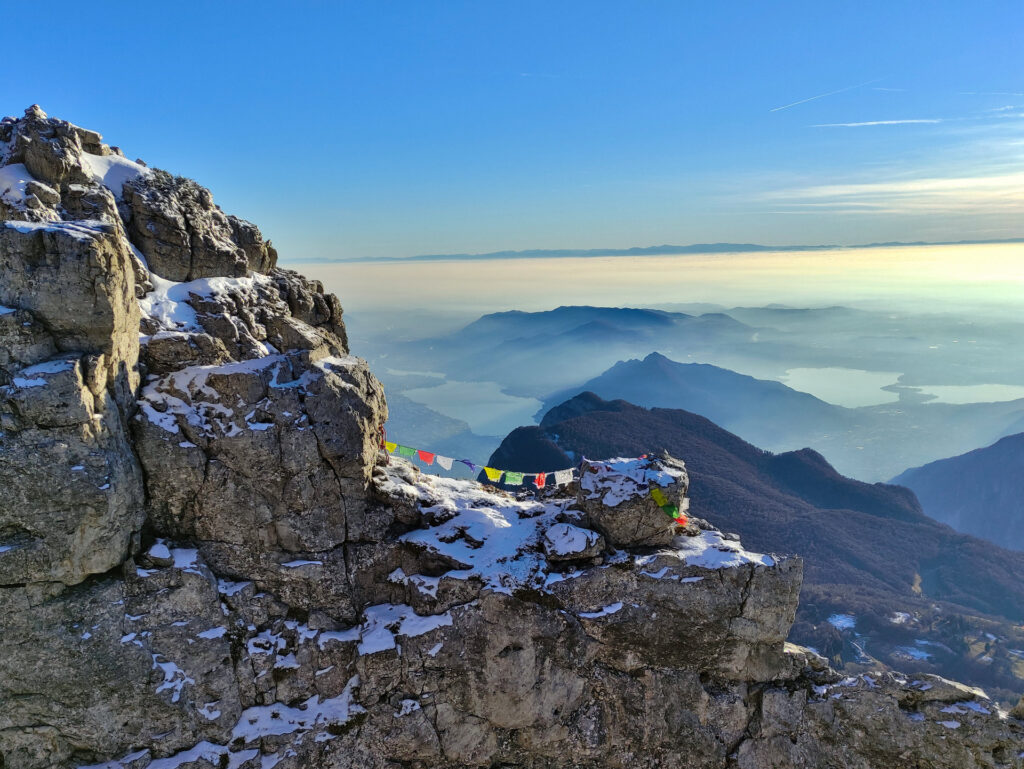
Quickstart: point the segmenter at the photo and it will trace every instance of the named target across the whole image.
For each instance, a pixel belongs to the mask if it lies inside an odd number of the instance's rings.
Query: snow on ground
[[[854,628],[856,624],[856,618],[854,615],[837,613],[830,616],[827,621],[830,624],[837,629],[841,630]]]
[[[409,473],[410,464],[393,457],[382,486],[385,493],[417,503],[432,524],[403,535],[402,540],[443,556],[460,565],[443,576],[458,579],[477,577],[491,590],[508,593],[522,587],[544,589],[568,577],[557,572],[549,574],[549,567],[543,552],[546,541],[571,547],[579,547],[578,535],[572,529],[583,532],[589,531],[558,520],[576,501],[570,498],[539,500],[530,498],[518,499],[506,494],[487,491],[476,482],[422,474],[415,476]],[[720,532],[702,531],[697,537],[678,536],[673,546],[636,559],[636,566],[643,566],[660,556],[677,558],[683,565],[711,569],[731,568],[750,563],[772,567],[776,563],[771,556],[746,551],[738,542],[724,539]],[[622,474],[650,473],[657,483],[675,476],[650,469],[646,460],[631,460],[637,467],[630,470],[626,460],[614,460]],[[390,579],[436,591],[436,579],[395,572]],[[634,493],[646,495],[648,491],[638,485]],[[692,582],[702,579],[695,576],[684,581]]]
[[[258,304],[257,286],[271,284],[271,277],[253,272],[247,277],[213,277],[184,282],[175,282],[162,278],[150,271],[150,280],[155,288],[138,301],[144,315],[157,321],[163,329],[171,331],[203,331],[197,321],[195,310],[188,302],[193,297],[207,300],[232,294],[242,294],[249,303]],[[136,252],[144,265],[145,260]]]
[[[151,169],[142,165],[115,154],[100,156],[87,153],[82,153],[82,160],[83,170],[92,177],[93,181],[101,184],[109,189],[119,200],[122,196],[122,189],[124,183],[152,173]]]
[[[602,461],[588,461],[581,475],[580,484],[590,499],[600,498],[603,504],[609,507],[613,507],[632,497],[646,495],[652,486],[666,487],[683,477],[683,472],[670,468],[656,466],[653,460],[642,459],[616,458]]]
[[[17,310],[14,308],[7,307],[3,306],[0,306],[0,316],[10,314],[15,312]]]
[[[189,366],[143,386],[138,401],[142,414],[152,423],[173,434],[179,433],[177,416],[183,417],[188,424],[207,435],[223,434],[229,436],[239,435],[242,429],[235,423],[245,419],[237,419],[233,410],[218,402],[220,394],[206,383],[211,374],[226,375],[259,372],[272,366],[276,367],[270,386],[275,387],[285,357],[279,354],[216,366]],[[312,378],[307,372],[303,377],[303,384]],[[163,410],[155,408],[158,404]]]
[[[675,541],[677,548],[671,553],[685,561],[686,565],[712,569],[731,568],[750,563],[766,566],[775,566],[775,560],[769,555],[761,554],[745,550],[738,541],[724,539],[722,533],[715,531],[701,531],[700,535],[693,537],[683,536],[677,537]]]
[[[263,744],[263,738],[292,734],[300,735],[316,730],[315,740],[327,739],[331,737],[328,727],[344,724],[357,714],[366,711],[354,701],[353,690],[359,686],[359,676],[354,676],[339,696],[322,700],[316,695],[293,707],[280,702],[245,709],[232,730],[229,745],[219,745],[205,741],[169,757],[153,760],[147,764],[147,769],[179,769],[204,761],[231,769],[238,769],[260,757],[262,769],[269,769],[285,756],[279,753],[262,754],[260,749],[243,747],[257,741]],[[78,769],[123,769],[150,755],[146,750],[132,753],[114,761],[78,767]],[[207,703],[200,711],[206,717],[217,711],[209,709],[216,703]]]
[[[621,610],[623,606],[622,602],[616,602],[592,612],[581,612],[577,615],[582,618],[596,618],[613,614]]]
[[[44,231],[65,234],[80,240],[92,240],[98,235],[108,231],[110,225],[104,221],[93,220],[57,221],[35,222],[4,220],[3,226],[25,233],[37,231]]]
[[[221,402],[221,395],[206,383],[211,375],[228,376],[269,371],[267,385],[271,389],[302,389],[320,378],[326,373],[334,373],[341,369],[364,364],[363,360],[353,356],[324,358],[313,363],[311,369],[305,370],[296,378],[292,378],[292,359],[280,352],[261,357],[218,365],[187,367],[146,383],[142,388],[138,401],[142,417],[172,434],[179,434],[178,416],[203,435],[210,437],[235,437],[247,430],[261,432],[272,428],[274,424],[248,421],[245,416],[255,416],[254,404],[248,404],[244,413],[235,414],[234,409]],[[304,414],[296,418],[297,424],[306,418]]]
[[[13,386],[20,388],[44,387],[47,383],[46,376],[60,373],[70,370],[75,366],[76,360],[63,358],[39,363],[22,369],[17,376],[12,379]]]
[[[35,181],[34,177],[29,173],[25,165],[20,163],[0,167],[0,198],[8,203],[19,204],[23,203],[26,195],[26,184],[30,181]]]
[[[932,654],[916,647],[900,646],[901,647],[896,647],[894,656],[921,661],[925,661],[930,659],[934,656]]]
[[[358,654],[365,655],[396,648],[396,636],[416,637],[439,627],[452,625],[453,621],[450,611],[439,615],[420,616],[409,606],[405,605],[382,604],[365,608],[364,619],[358,630],[359,634]]]
[[[584,552],[598,542],[600,535],[596,532],[566,523],[558,523],[548,529],[544,535],[544,544],[548,553],[560,555],[571,555]]]

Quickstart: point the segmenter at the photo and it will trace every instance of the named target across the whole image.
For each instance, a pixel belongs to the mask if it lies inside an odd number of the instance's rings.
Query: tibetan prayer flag
[[[436,454],[422,450],[418,450],[417,452],[419,460],[428,465],[430,465],[434,460]]]
[[[506,472],[504,483],[508,485],[521,485],[523,482],[524,474],[517,472]]]
[[[494,468],[488,467],[483,467],[484,471],[488,479],[493,482],[499,482],[503,474],[503,471]]]
[[[556,485],[562,485],[571,482],[573,478],[573,473],[572,469],[567,469],[554,472],[554,481]]]
[[[398,444],[397,449],[397,453],[401,456],[411,458],[415,457],[416,453],[416,449]]]
[[[662,507],[669,505],[669,501],[659,488],[651,488],[650,495],[659,506]]]
[[[397,448],[397,444],[393,442],[386,441],[384,445],[386,451],[390,454],[395,452]]]
[[[467,466],[471,471],[476,472],[479,467],[469,460],[463,459],[458,461]]]
[[[437,455],[436,460],[437,464],[446,470],[451,470],[453,463],[453,458]]]
[[[536,488],[540,489],[545,487],[546,477],[546,473],[538,473],[533,482]]]

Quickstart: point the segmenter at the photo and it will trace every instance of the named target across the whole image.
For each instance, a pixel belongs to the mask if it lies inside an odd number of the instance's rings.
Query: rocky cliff
[[[363,361],[349,355],[340,304],[318,284],[276,266],[277,253],[254,225],[221,212],[206,188],[126,158],[93,133],[33,109],[0,123],[0,549],[0,768],[54,767],[291,769],[297,767],[931,767],[1022,766],[1024,727],[979,692],[935,677],[906,678],[890,672],[843,679],[811,652],[784,644],[797,604],[803,566],[798,559],[752,553],[705,522],[674,532],[647,492],[655,485],[682,506],[687,484],[686,469],[669,457],[587,464],[582,481],[543,496],[518,498],[470,482],[432,478],[377,451],[387,413],[381,388]]]

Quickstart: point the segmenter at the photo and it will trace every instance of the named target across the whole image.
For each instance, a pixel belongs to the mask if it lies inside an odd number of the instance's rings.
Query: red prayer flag
[[[432,464],[436,454],[422,450],[418,450],[418,456],[421,461],[428,465]]]
[[[534,481],[534,485],[539,489],[544,488],[546,480],[546,473],[538,473]]]

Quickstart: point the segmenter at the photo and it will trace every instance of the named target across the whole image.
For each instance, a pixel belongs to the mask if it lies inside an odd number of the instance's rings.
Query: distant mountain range
[[[818,245],[771,245],[740,243],[707,243],[684,245],[663,245],[643,247],[592,249],[545,249],[509,250],[481,253],[432,254],[398,257],[361,257],[349,259],[320,259],[316,261],[375,262],[444,261],[466,261],[512,259],[529,259],[571,257],[620,257],[643,256],[790,251],[806,251],[928,246],[1024,242],[1024,238],[935,242],[916,241],[912,242],[883,242],[849,245],[828,244]]]
[[[806,445],[818,450],[849,475],[872,480],[891,477],[894,471],[919,463],[914,458],[949,455],[993,440],[1024,415],[1024,400],[970,404],[920,403],[911,401],[852,409],[830,404],[776,381],[759,379],[707,364],[676,362],[656,352],[640,360],[620,361],[602,374],[574,388],[559,391],[545,399],[544,411],[578,392],[590,391],[605,399],[622,399],[644,407],[679,408],[698,413],[753,442],[777,451]]]
[[[564,306],[541,312],[510,311],[487,314],[457,330],[421,339],[360,341],[385,378],[389,395],[453,381],[495,383],[506,395],[534,398],[547,405],[540,411],[588,389],[607,399],[622,398],[641,406],[685,409],[699,414],[765,448],[780,452],[810,445],[845,474],[869,481],[886,480],[908,468],[965,452],[1024,429],[1024,400],[962,404],[933,402],[913,385],[1024,381],[1024,358],[992,353],[1018,344],[1021,324],[1003,320],[982,322],[953,315],[910,316],[839,307],[812,308],[744,307],[700,314],[641,308]],[[891,403],[855,408],[832,404],[776,381],[790,368],[856,368],[855,373],[885,372],[900,383]],[[430,372],[430,376],[391,376],[390,371]],[[758,378],[736,372],[770,371],[770,376]],[[495,411],[507,405],[495,401]],[[466,418],[453,409],[450,416]],[[879,402],[887,395],[876,390]]]
[[[920,619],[931,615],[935,602],[946,602],[940,616],[969,615],[976,617],[953,634],[970,624],[980,638],[988,621],[981,615],[998,615],[1008,620],[999,631],[1008,634],[1024,617],[1024,554],[1007,551],[955,531],[925,515],[912,492],[899,486],[862,483],[839,475],[819,453],[806,449],[778,454],[763,451],[697,414],[675,409],[644,409],[621,400],[609,401],[585,392],[549,410],[539,426],[522,427],[510,433],[490,459],[490,465],[530,472],[547,471],[574,464],[581,457],[635,456],[665,450],[685,461],[691,473],[691,512],[726,530],[738,532],[746,546],[765,552],[798,553],[806,559],[804,594],[797,628],[803,642],[827,649],[837,638],[825,619],[835,612],[852,614],[875,631],[857,642],[878,659],[897,659],[902,632],[890,619],[901,611],[918,618],[917,637],[932,631],[947,646],[961,650],[941,663],[944,673],[1014,690],[1024,685],[1013,671],[1014,659],[1006,653],[981,662],[965,651],[964,638],[951,638],[941,619],[922,630]]]
[[[1006,436],[991,446],[908,470],[896,477],[893,482],[909,487],[916,493],[926,513],[960,531],[983,538],[1008,548],[1024,550],[1024,433]]]

